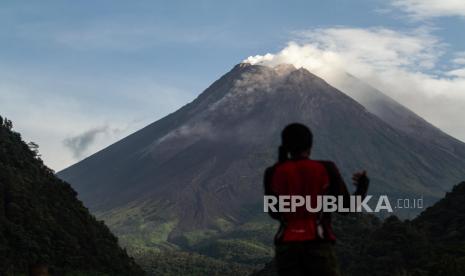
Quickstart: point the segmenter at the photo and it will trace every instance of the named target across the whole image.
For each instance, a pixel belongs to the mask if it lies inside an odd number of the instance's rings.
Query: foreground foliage
[[[183,252],[179,251],[168,251],[164,252],[144,252],[143,254],[135,256],[140,264],[149,275],[165,276],[174,275],[185,275],[183,276],[198,275],[224,276],[231,275],[248,275],[258,268],[253,266],[223,261],[194,253]]]
[[[37,145],[33,143],[27,144],[21,140],[20,134],[13,132],[11,121],[0,118],[0,275],[19,275],[27,272],[29,265],[44,264],[49,267],[53,275],[140,275],[144,273],[118,244],[116,238],[102,222],[96,220],[76,197],[76,192],[66,183],[57,178],[52,171],[45,166],[38,155]]]

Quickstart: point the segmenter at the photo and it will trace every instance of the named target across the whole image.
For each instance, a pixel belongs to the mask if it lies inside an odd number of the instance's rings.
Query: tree
[[[2,123],[1,125],[5,127],[9,130],[11,130],[13,127],[12,121],[7,119],[8,118],[4,118],[3,120],[2,118]]]
[[[39,145],[36,143],[31,141],[27,144],[29,148],[33,153],[35,158],[40,158],[41,155],[39,153]]]

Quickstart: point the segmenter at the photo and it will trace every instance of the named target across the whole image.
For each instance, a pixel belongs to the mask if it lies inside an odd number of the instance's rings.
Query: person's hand
[[[353,184],[356,186],[365,186],[368,184],[369,180],[367,176],[367,174],[365,170],[364,171],[358,172],[357,172],[352,176]]]

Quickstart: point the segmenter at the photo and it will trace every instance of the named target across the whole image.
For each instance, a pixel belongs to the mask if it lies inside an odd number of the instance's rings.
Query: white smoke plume
[[[454,59],[450,63],[451,68],[444,69],[438,64],[448,47],[426,29],[417,29],[407,32],[401,32],[383,28],[366,29],[337,27],[337,28],[316,29],[297,33],[297,38],[278,53],[253,56],[248,58],[243,62],[273,66],[284,63],[292,64],[298,68],[302,67],[321,77],[334,86],[345,92],[342,86],[348,73],[357,77],[382,91],[448,133],[460,139],[465,142],[465,129],[463,119],[465,115],[465,75],[462,74],[465,67],[462,63],[463,53],[456,53]]]
[[[162,137],[156,141],[155,146],[166,141],[178,139],[182,138],[182,139],[186,138],[193,139],[196,137],[200,137],[213,139],[215,135],[211,130],[211,126],[209,122],[202,121],[198,121],[193,123],[183,125],[170,132]]]

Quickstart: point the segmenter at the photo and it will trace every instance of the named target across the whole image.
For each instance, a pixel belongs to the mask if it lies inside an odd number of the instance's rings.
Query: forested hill
[[[444,247],[461,244],[463,249],[465,249],[465,181],[453,187],[451,192],[447,193],[445,197],[438,202],[432,207],[427,209],[417,217],[414,221],[415,224],[429,233],[432,239],[436,242],[441,243]]]
[[[0,275],[16,275],[25,273],[30,265],[46,265],[53,275],[143,275],[144,273],[118,244],[117,239],[109,230],[103,222],[96,220],[76,197],[76,193],[69,184],[55,177],[54,173],[43,164],[37,151],[37,145],[23,142],[19,133],[13,132],[11,121],[0,118]]]

